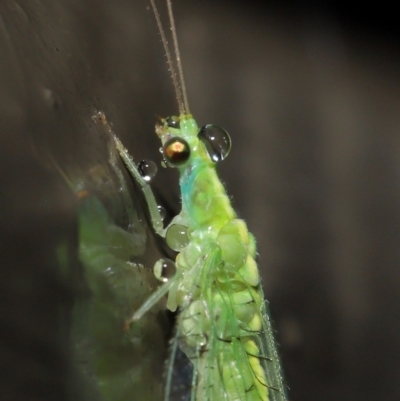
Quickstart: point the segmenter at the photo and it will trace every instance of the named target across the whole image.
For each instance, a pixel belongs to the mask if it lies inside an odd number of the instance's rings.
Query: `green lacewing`
[[[192,365],[189,399],[193,401],[287,401],[281,370],[280,362],[255,260],[256,246],[254,237],[248,230],[244,220],[238,219],[216,171],[216,165],[228,156],[231,146],[230,135],[222,128],[211,123],[200,127],[190,113],[171,1],[166,1],[175,58],[173,58],[155,1],[150,1],[167,58],[178,105],[179,115],[161,119],[156,125],[156,133],[160,139],[164,165],[179,170],[182,205],[181,211],[165,228],[144,167],[136,164],[124,146],[112,130],[103,113],[99,112],[96,119],[106,126],[126,167],[141,187],[147,202],[151,222],[156,233],[164,238],[170,248],[178,253],[175,261],[161,259],[154,265],[154,274],[163,283],[125,323],[134,324],[164,296],[168,295],[167,308],[171,311],[177,311],[177,327],[168,364],[165,391],[165,400],[172,400],[177,390],[176,377],[179,373],[176,361],[186,357]]]

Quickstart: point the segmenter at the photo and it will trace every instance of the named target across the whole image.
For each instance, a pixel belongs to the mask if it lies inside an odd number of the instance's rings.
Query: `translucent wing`
[[[91,393],[97,394],[96,399],[119,401],[132,400],[132,393],[143,399],[158,401],[162,393],[162,384],[160,380],[165,352],[165,332],[169,329],[161,311],[161,306],[155,308],[137,324],[128,327],[124,324],[128,316],[149,296],[156,284],[152,270],[144,267],[149,265],[148,260],[153,258],[157,251],[149,239],[151,235],[150,229],[143,223],[145,213],[140,207],[141,191],[132,192],[129,182],[117,165],[116,155],[110,147],[110,157],[111,169],[104,166],[96,166],[87,173],[80,174],[78,179],[68,179],[78,199],[79,254],[84,274],[80,286],[84,291],[74,304],[72,338],[74,346],[76,363],[80,373],[80,379]]]
[[[262,305],[263,329],[259,341],[260,349],[262,349],[262,354],[266,357],[261,361],[271,390],[269,392],[271,401],[287,401],[287,394],[283,382],[282,370],[275,340],[272,326],[268,309],[268,304],[266,300]],[[262,290],[260,287],[260,291],[262,294]]]

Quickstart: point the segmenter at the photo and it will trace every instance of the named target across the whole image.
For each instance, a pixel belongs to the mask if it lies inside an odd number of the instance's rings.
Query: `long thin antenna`
[[[171,0],[167,0],[168,13],[170,22],[170,27],[172,35],[177,66],[179,74],[180,84],[182,92],[184,104],[185,110],[186,108],[186,113],[189,113],[189,107],[187,95],[185,82],[184,78],[182,65],[181,61],[179,48],[176,29],[172,8],[172,4]]]
[[[150,1],[156,21],[161,38],[166,55],[167,59],[167,63],[170,70],[173,83],[176,95],[179,110],[180,114],[186,114],[185,106],[185,102],[182,96],[181,88],[178,81],[171,54],[166,36],[161,22],[160,15],[157,8],[154,0],[150,0]],[[179,74],[181,75],[180,69]],[[181,77],[180,75],[180,80],[182,80]],[[176,54],[176,48],[175,51]]]

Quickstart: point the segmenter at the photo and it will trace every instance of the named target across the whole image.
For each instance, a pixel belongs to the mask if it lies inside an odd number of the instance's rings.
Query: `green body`
[[[198,138],[199,129],[193,117],[184,115],[179,118],[180,128],[171,128],[165,123],[155,129],[163,144],[171,137],[185,138],[190,147],[190,159],[179,169],[182,200],[182,212],[171,222],[170,227],[177,223],[188,228],[189,243],[182,249],[176,259],[177,272],[168,296],[168,308],[172,310],[179,309],[178,332],[181,348],[194,364],[194,399],[198,401],[250,401],[254,400],[271,401],[282,401],[286,399],[281,377],[280,366],[262,291],[257,265],[255,261],[256,250],[254,238],[248,231],[245,222],[237,218],[204,145]]]

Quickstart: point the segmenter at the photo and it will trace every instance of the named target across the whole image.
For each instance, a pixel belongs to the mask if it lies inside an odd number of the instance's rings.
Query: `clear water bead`
[[[164,220],[166,216],[166,211],[164,207],[159,205],[157,206],[161,219]]]
[[[157,171],[157,167],[155,163],[150,160],[142,160],[138,165],[138,169],[145,181],[149,182],[156,175]]]
[[[184,226],[179,224],[172,224],[168,229],[166,233],[166,241],[168,245],[172,250],[176,251],[180,251],[188,245],[189,241],[188,232],[187,234],[188,229]]]
[[[175,263],[172,260],[165,258],[158,260],[154,266],[153,270],[156,278],[161,281],[166,282],[175,275],[176,269]]]
[[[231,149],[231,139],[227,131],[221,127],[211,124],[209,124],[202,127],[198,133],[198,137],[204,144],[206,148],[208,154],[211,160],[216,163],[221,161],[225,159],[228,155]]]

